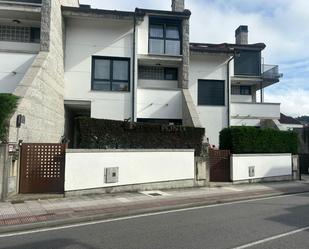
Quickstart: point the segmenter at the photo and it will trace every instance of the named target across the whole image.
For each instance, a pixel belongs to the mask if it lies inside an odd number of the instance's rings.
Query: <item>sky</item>
[[[240,25],[248,25],[249,33],[249,43],[265,42],[266,48],[262,54],[265,64],[275,64],[279,65],[280,71],[283,75],[280,82],[265,89],[265,102],[281,103],[281,112],[295,117],[303,115],[309,115],[309,50],[307,44],[309,45],[309,0],[186,0],[185,7],[191,10],[192,14],[190,21],[190,42],[221,43],[226,42],[235,43],[235,29]],[[172,0],[79,0],[83,4],[91,4],[92,8],[124,10],[129,10],[133,11],[136,7],[154,9],[170,10]]]

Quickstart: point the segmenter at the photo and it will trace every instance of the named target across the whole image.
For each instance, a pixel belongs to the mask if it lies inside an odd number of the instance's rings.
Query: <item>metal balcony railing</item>
[[[280,79],[283,75],[280,73],[279,72],[279,67],[278,65],[274,65],[262,64],[262,77],[265,79],[277,81],[279,81],[279,77]]]

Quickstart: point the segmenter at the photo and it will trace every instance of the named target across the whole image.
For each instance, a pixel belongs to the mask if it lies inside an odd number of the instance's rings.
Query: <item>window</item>
[[[249,86],[240,86],[240,95],[251,95],[251,87]]]
[[[167,20],[155,18],[151,18],[149,28],[149,53],[154,54],[181,55],[180,28],[180,22],[172,20]]]
[[[126,58],[120,58],[102,57],[94,56],[92,59],[92,90],[109,91],[129,91],[130,79],[130,59]]]
[[[261,52],[259,51],[240,51],[239,56],[236,56],[234,60],[234,74],[237,75],[261,76]]]
[[[40,42],[40,28],[30,27],[17,26],[5,25],[0,25],[0,40],[2,41],[21,42],[26,42],[31,43],[29,42],[38,43]]]
[[[177,81],[178,77],[178,69],[176,68],[167,68],[151,66],[139,66],[138,73],[139,76],[138,77],[139,79],[158,80],[168,80]]]
[[[174,80],[174,81],[178,79],[178,72],[177,68],[165,68],[165,80]]]
[[[231,90],[231,94],[234,95],[251,95],[251,86],[246,86],[232,85]]]
[[[219,80],[198,80],[198,105],[207,105],[220,106],[224,106],[225,104],[225,81]]]

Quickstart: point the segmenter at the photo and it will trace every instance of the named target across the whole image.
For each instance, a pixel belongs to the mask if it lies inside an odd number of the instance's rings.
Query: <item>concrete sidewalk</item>
[[[138,214],[168,210],[196,206],[205,205],[272,196],[297,193],[305,192],[309,192],[309,181],[297,181],[295,182],[290,182],[237,185],[226,185],[207,188],[208,187],[176,190],[156,191],[149,191],[137,193],[124,193],[84,196],[64,198],[57,198],[42,200],[27,201],[20,203],[14,203],[8,202],[0,203],[0,233],[55,226],[124,216]]]

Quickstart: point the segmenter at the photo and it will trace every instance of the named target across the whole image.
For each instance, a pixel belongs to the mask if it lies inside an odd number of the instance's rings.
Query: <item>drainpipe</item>
[[[235,57],[236,56],[236,52],[234,50],[234,53],[232,57],[228,60],[227,65],[227,107],[228,127],[230,127],[230,68],[229,70],[230,63]]]
[[[135,117],[135,73],[136,75],[135,68],[135,62],[136,54],[135,56],[136,50],[136,19],[136,15],[134,12],[134,19],[133,24],[134,22],[133,33],[133,61],[132,65],[133,69],[132,78],[133,76],[132,85],[132,116],[131,121],[133,124]]]

